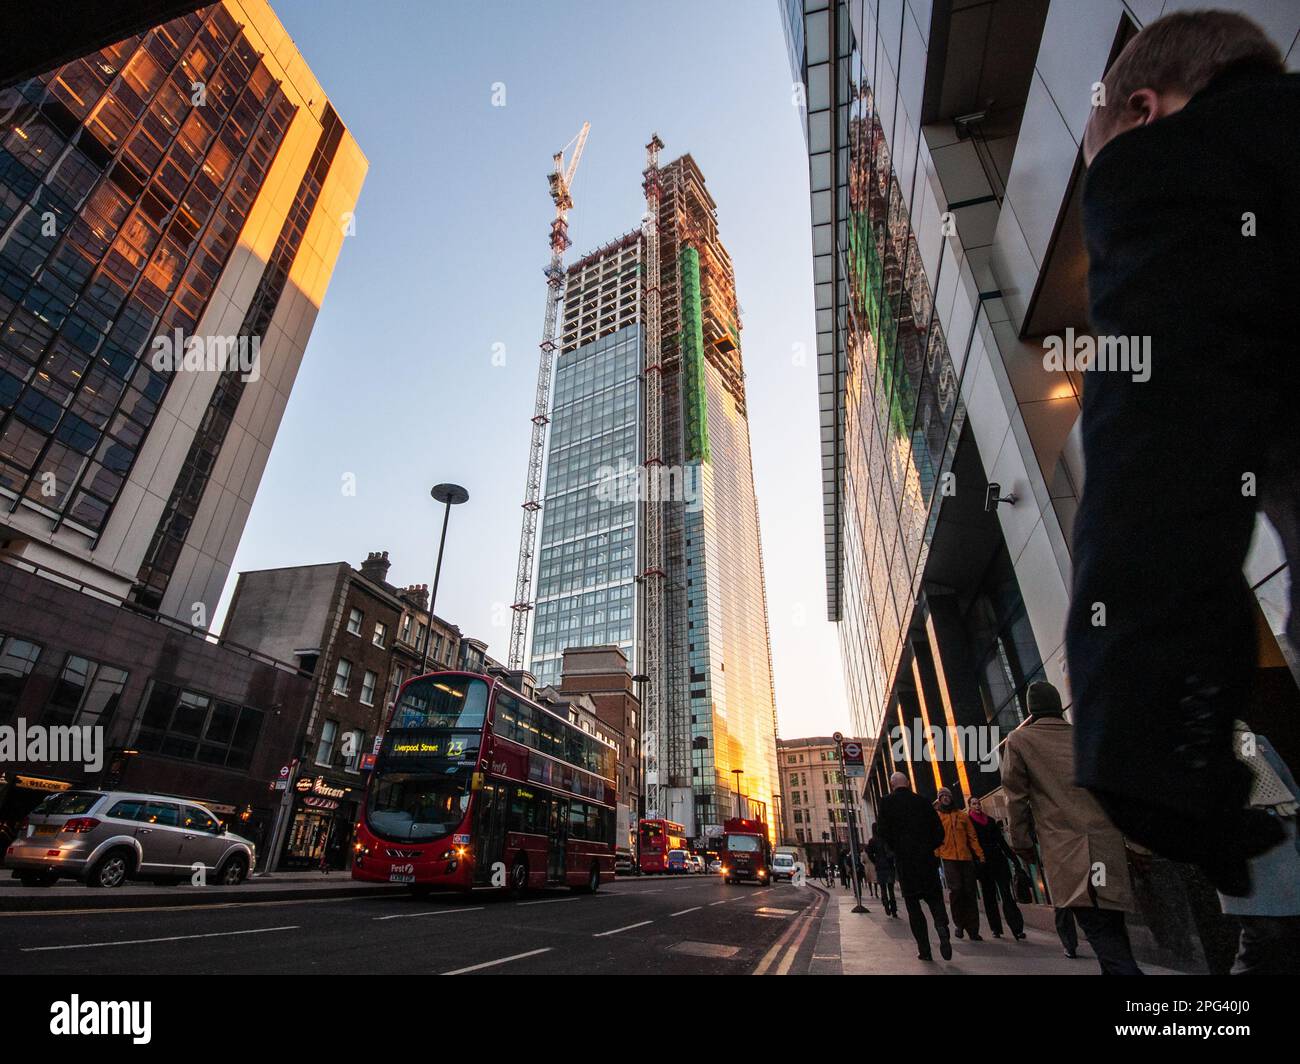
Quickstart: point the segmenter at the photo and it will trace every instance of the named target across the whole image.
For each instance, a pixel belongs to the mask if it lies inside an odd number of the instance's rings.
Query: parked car
[[[691,872],[698,874],[705,874],[706,870],[704,859],[701,855],[691,855]]]
[[[772,861],[772,879],[774,883],[782,879],[793,880],[797,862],[793,853],[775,852]]]
[[[707,867],[708,874],[717,874],[721,872],[722,865],[720,860],[715,858],[709,861]]]
[[[231,886],[240,884],[256,868],[255,844],[227,830],[218,817],[198,803],[174,797],[113,791],[71,790],[48,796],[29,816],[5,854],[5,864],[25,886],[50,886],[60,878],[76,878],[93,887],[116,887],[133,878],[172,883],[191,878],[195,866],[201,864],[209,881]]]
[[[674,849],[669,851],[665,870],[670,874],[689,874],[691,862],[689,853],[682,849]]]

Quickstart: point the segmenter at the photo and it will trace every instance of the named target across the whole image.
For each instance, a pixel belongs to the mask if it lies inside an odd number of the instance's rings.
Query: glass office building
[[[549,443],[530,669],[542,683],[557,681],[565,647],[618,644],[636,674],[645,660],[642,578],[664,580],[663,652],[665,691],[657,757],[660,807],[645,812],[675,820],[701,841],[720,834],[723,820],[738,814],[767,817],[775,829],[777,779],[774,704],[762,556],[753,480],[734,276],[729,256],[717,235],[716,208],[695,160],[686,154],[660,168],[660,259],[662,400],[662,464],[653,464],[654,480],[645,472],[643,368],[650,358],[643,348],[643,236],[632,232],[570,266],[567,275]],[[648,564],[641,556],[645,515],[650,505],[663,508],[663,576],[644,576]]]
[[[639,662],[636,639],[639,507],[636,476],[641,467],[641,366],[644,346],[640,320],[640,243],[634,234],[574,264],[568,271],[562,333],[558,347],[541,528],[530,666],[540,684],[559,684],[564,648],[615,644],[626,654],[634,674]]]
[[[635,590],[638,504],[635,496],[621,493],[627,470],[636,471],[639,461],[639,373],[642,345],[640,325],[633,325],[561,356],[557,370],[539,560],[532,670],[542,684],[558,684],[565,647],[618,645],[635,669]],[[595,490],[603,483],[610,492]]]
[[[0,499],[0,527],[7,553],[189,620],[196,602],[214,609],[363,179],[366,162],[265,0],[226,0],[142,32],[0,92]]]

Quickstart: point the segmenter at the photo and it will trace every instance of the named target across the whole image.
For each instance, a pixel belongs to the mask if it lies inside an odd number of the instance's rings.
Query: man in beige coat
[[[1034,861],[1033,840],[1036,833],[1049,889],[1057,909],[1068,909],[1083,930],[1105,974],[1142,974],[1132,955],[1123,913],[1134,908],[1124,839],[1107,818],[1096,799],[1074,783],[1074,746],[1071,726],[1064,720],[1060,694],[1051,683],[1035,682],[1027,690],[1028,719],[1004,742],[1001,763],[1001,781],[1009,805],[1011,846],[1027,862]]]

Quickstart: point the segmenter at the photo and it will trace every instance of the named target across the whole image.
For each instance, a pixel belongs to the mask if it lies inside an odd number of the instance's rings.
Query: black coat
[[[896,877],[896,866],[894,857],[887,846],[874,834],[866,846],[866,853],[868,858],[872,863],[881,882],[892,882]]]
[[[910,790],[899,790],[891,793],[880,801],[876,829],[878,835],[894,856],[899,881],[904,890],[925,888],[936,882],[939,863],[934,851],[944,840],[943,824],[930,802]]]
[[[972,817],[971,822],[983,852],[985,861],[993,870],[1000,871],[1018,862],[1006,840],[1000,824],[996,819],[990,817],[985,824],[981,825]]]
[[[1177,113],[1117,136],[1099,152],[1087,174],[1083,203],[1092,327],[1097,336],[1150,338],[1149,379],[1139,383],[1127,372],[1083,372],[1082,433],[1086,480],[1074,526],[1073,587],[1066,637],[1076,748],[1076,781],[1093,791],[1126,834],[1172,857],[1196,860],[1205,824],[1242,808],[1248,783],[1230,749],[1231,719],[1246,701],[1255,662],[1254,602],[1241,571],[1260,504],[1281,529],[1293,571],[1300,560],[1300,440],[1293,409],[1300,382],[1293,310],[1300,284],[1300,76],[1241,68],[1223,73]],[[1294,580],[1291,631],[1297,626]]]

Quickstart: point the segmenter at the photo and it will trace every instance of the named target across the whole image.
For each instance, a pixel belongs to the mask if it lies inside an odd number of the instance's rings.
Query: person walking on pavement
[[[1300,789],[1288,767],[1264,735],[1252,732],[1240,719],[1234,725],[1234,749],[1239,760],[1252,772],[1252,784],[1247,803],[1273,817],[1286,833],[1276,846],[1252,859],[1248,868],[1253,889],[1245,898],[1220,893],[1221,911],[1237,918],[1241,926],[1237,955],[1230,974],[1300,974],[1300,836],[1297,832],[1297,815],[1300,811]]]
[[[984,854],[984,860],[979,868],[979,884],[990,929],[994,938],[1001,938],[1003,925],[999,909],[999,895],[1007,926],[1016,940],[1025,940],[1023,916],[1018,908],[1012,889],[1012,868],[1020,868],[1020,863],[1008,844],[998,821],[985,813],[980,798],[971,798],[969,816]]]
[[[922,908],[923,903],[928,907],[939,943],[940,954],[946,961],[952,957],[948,918],[939,877],[939,861],[935,851],[944,841],[944,826],[931,803],[911,790],[908,775],[897,771],[890,779],[891,793],[880,801],[877,829],[880,838],[893,854],[911,930],[918,946],[918,960],[932,961],[927,923]]]
[[[939,790],[936,804],[944,832],[944,838],[936,853],[942,862],[945,880],[949,891],[949,903],[957,939],[968,933],[970,941],[983,941],[979,931],[979,914],[977,890],[979,867],[984,862],[984,853],[968,813],[958,808],[950,788],[943,787]]]
[[[867,856],[874,869],[885,911],[887,916],[898,918],[897,903],[894,886],[896,876],[894,859],[892,854],[874,829],[867,846]]]
[[[846,851],[841,850],[838,859],[838,872],[842,889],[849,889],[849,858]]]
[[[864,861],[862,856],[865,852],[865,844],[860,848],[860,855],[858,859],[858,869],[859,881],[864,884],[871,897],[878,897],[878,884],[874,869],[869,860]]]
[[[1134,959],[1125,924],[1125,912],[1134,909],[1125,841],[1092,795],[1074,783],[1073,728],[1064,720],[1060,694],[1052,684],[1041,681],[1030,684],[1026,694],[1029,717],[1005,739],[1001,761],[1001,781],[1009,805],[1011,845],[1027,864],[1035,859],[1031,831],[1037,835],[1047,882],[1055,906],[1068,908],[1087,938],[1105,974],[1143,974]]]
[[[1140,335],[1144,352],[1138,371],[1083,372],[1081,439],[1086,478],[1073,527],[1073,583],[1065,636],[1079,785],[1089,790],[1124,836],[1172,860],[1198,864],[1223,895],[1250,894],[1249,862],[1284,842],[1279,821],[1248,801],[1252,778],[1232,750],[1233,719],[1251,702],[1257,670],[1258,606],[1243,573],[1261,509],[1273,525],[1293,575],[1300,567],[1300,438],[1291,409],[1300,385],[1293,324],[1277,311],[1300,291],[1300,214],[1294,207],[1300,160],[1300,74],[1288,72],[1281,50],[1258,25],[1235,11],[1177,11],[1149,23],[1126,44],[1103,78],[1084,134],[1083,231],[1088,254],[1089,321],[1099,344]],[[1300,653],[1300,580],[1291,579],[1285,639]],[[1201,263],[1205,248],[1215,248],[1213,270]]]

